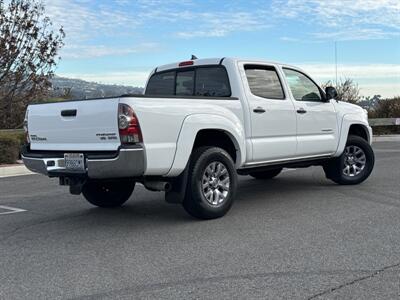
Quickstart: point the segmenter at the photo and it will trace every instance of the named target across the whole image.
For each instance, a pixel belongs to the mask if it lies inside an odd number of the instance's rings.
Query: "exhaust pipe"
[[[166,191],[166,192],[170,191],[172,187],[171,183],[167,182],[155,181],[145,181],[144,184],[145,188],[151,191]]]

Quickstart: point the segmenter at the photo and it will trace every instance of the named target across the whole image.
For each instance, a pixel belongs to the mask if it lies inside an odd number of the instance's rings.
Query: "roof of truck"
[[[222,64],[223,61],[228,61],[228,60],[235,63],[238,62],[260,63],[267,64],[279,65],[290,66],[288,65],[271,61],[267,61],[259,59],[247,59],[231,57],[222,57],[218,58],[210,58],[190,60],[182,60],[182,61],[164,65],[159,66],[152,71],[154,72],[165,71],[167,70],[174,69],[185,66],[192,66],[209,65],[213,65]]]

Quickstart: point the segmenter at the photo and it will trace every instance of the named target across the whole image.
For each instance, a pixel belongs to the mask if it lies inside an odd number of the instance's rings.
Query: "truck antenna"
[[[191,55],[191,60],[195,60],[198,59],[195,55]]]
[[[338,64],[337,49],[337,41],[335,41],[335,65],[336,81],[336,89],[338,86]]]

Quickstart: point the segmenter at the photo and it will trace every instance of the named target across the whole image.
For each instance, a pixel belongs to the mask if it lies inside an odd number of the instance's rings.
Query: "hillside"
[[[50,94],[52,98],[80,99],[109,97],[118,96],[125,94],[139,94],[143,93],[143,88],[139,87],[125,86],[121,85],[109,84],[103,84],[92,82],[85,81],[80,79],[74,79],[56,76],[51,80],[52,84],[52,88]]]

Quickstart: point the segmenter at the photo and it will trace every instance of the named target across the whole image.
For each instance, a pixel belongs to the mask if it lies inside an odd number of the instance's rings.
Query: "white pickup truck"
[[[166,202],[181,203],[187,212],[194,217],[205,219],[221,217],[229,210],[234,200],[238,175],[250,175],[257,179],[269,179],[276,176],[286,167],[308,167],[314,165],[322,165],[327,178],[339,184],[357,184],[368,178],[374,166],[374,154],[371,147],[372,135],[366,111],[357,106],[334,100],[337,94],[335,88],[329,87],[324,91],[303,71],[293,66],[278,63],[227,58],[213,59],[197,59],[160,66],[153,70],[148,80],[144,95],[124,95],[116,98],[71,101],[47,104],[30,105],[27,110],[25,124],[28,142],[22,153],[24,163],[30,170],[52,177],[59,177],[60,184],[69,186],[72,194],[82,194],[91,203],[100,207],[115,207],[121,205],[130,198],[136,182],[141,182],[148,190],[165,191]]]

